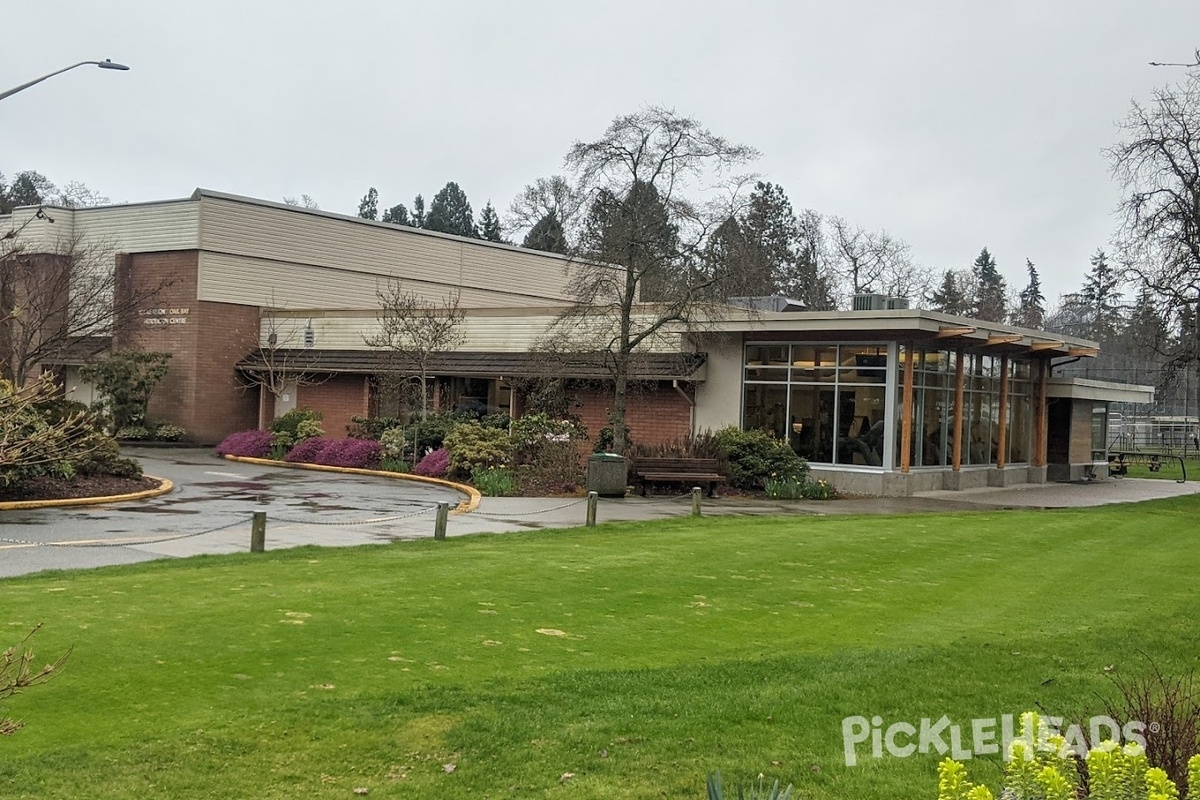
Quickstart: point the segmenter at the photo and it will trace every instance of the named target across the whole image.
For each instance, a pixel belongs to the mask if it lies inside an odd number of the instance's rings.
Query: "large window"
[[[957,356],[954,351],[916,348],[914,352],[914,398],[912,439],[910,443],[913,466],[947,466],[953,462],[954,409]],[[960,460],[963,465],[994,465],[999,463],[1000,390],[1002,361],[1000,357],[973,353],[963,353],[964,399]],[[1028,461],[1031,426],[1031,375],[1029,362],[1012,359],[1008,362],[1008,388],[1006,446],[1006,463],[1023,463]],[[903,369],[898,371],[898,380],[903,381]]]
[[[764,430],[789,443],[796,452],[810,462],[878,467],[884,466],[884,445],[887,438],[886,420],[888,349],[886,344],[853,345],[775,344],[746,346],[743,428]]]

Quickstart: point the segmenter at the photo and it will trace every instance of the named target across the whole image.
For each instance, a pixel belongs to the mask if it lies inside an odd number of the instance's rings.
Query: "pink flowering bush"
[[[329,466],[364,469],[378,467],[382,446],[378,441],[362,439],[339,439],[337,440],[327,440],[313,463]]]
[[[284,457],[284,461],[292,463],[321,463],[318,459],[325,448],[335,442],[333,440],[322,437],[313,437],[304,440],[294,446]]]
[[[222,456],[228,455],[261,458],[267,458],[271,455],[272,435],[271,431],[251,430],[235,432],[226,437],[216,448],[217,455]]]
[[[427,454],[417,465],[413,470],[413,474],[429,477],[445,477],[449,470],[450,464],[449,452],[444,448],[440,448]]]

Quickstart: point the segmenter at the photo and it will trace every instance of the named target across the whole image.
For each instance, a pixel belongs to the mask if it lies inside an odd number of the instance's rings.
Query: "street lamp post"
[[[102,69],[125,71],[130,70],[128,66],[107,60],[101,61],[83,61],[52,72],[0,93],[0,101],[10,96],[50,78],[81,66],[94,65]]]

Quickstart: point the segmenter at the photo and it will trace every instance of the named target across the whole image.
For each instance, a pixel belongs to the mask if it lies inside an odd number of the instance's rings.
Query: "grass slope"
[[[36,644],[43,658],[75,645],[64,675],[8,704],[29,726],[0,744],[0,797],[223,798],[345,797],[362,785],[375,797],[701,797],[705,771],[720,768],[730,783],[763,773],[795,784],[803,798],[933,797],[935,756],[842,763],[841,719],[856,714],[917,723],[921,717],[991,717],[1035,706],[1070,715],[1097,708],[1105,665],[1138,670],[1143,649],[1170,671],[1197,667],[1200,499],[1085,510],[858,518],[692,519],[352,549],[302,549],[257,556],[211,557],[0,580],[0,630],[13,642],[39,620],[47,623]],[[976,762],[973,777],[995,779],[996,767]]]

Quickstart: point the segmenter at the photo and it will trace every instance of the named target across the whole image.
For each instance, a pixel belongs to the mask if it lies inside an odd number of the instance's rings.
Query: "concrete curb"
[[[471,486],[442,479],[409,474],[377,470],[338,467],[304,463],[286,462],[260,458],[225,455],[226,460],[265,466],[304,469],[319,471],[372,476],[434,484],[449,488],[466,495],[468,499],[459,503],[451,513],[456,514],[465,514],[475,510],[481,502],[481,493]]]
[[[0,503],[0,511],[11,510],[29,510],[45,508],[87,506],[99,505],[138,500],[147,499],[167,494],[174,489],[174,483],[168,479],[145,475],[144,477],[161,482],[158,487],[139,492],[107,496],[50,500],[10,501]]]

